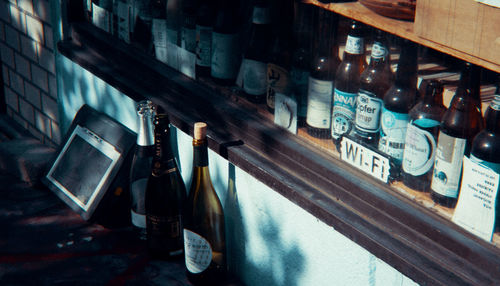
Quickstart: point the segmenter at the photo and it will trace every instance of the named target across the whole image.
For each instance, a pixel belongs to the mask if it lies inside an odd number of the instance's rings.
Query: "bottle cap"
[[[204,122],[196,122],[194,126],[194,139],[200,140],[205,139],[206,135],[207,124]]]

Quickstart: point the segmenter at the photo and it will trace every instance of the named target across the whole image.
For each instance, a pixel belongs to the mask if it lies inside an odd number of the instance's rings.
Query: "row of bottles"
[[[224,279],[226,270],[225,225],[223,209],[219,199],[211,182],[208,166],[208,155],[206,134],[207,124],[199,122],[194,125],[193,153],[193,172],[190,189],[188,195],[175,158],[171,144],[169,120],[167,116],[161,112],[156,110],[150,101],[143,101],[138,104],[137,110],[139,126],[136,151],[134,155],[130,176],[131,182],[131,218],[134,228],[138,230],[139,239],[146,240],[148,250],[152,257],[162,259],[167,259],[184,254],[187,278],[194,284],[216,284]]]

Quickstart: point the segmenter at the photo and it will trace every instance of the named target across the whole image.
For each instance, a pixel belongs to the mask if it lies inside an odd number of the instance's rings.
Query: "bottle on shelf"
[[[417,93],[418,93],[416,84],[417,80],[418,62],[417,45],[411,41],[403,40],[400,57],[397,68],[395,80],[393,84],[384,96],[384,99],[380,125],[380,136],[378,145],[378,149],[390,157],[397,167],[400,167],[403,159],[404,146],[409,119],[409,112],[414,105]]]
[[[253,8],[252,19],[249,42],[245,50],[242,65],[242,85],[245,96],[249,101],[256,103],[262,103],[266,100],[267,82],[267,66],[269,54],[269,44],[271,41],[271,34],[272,28],[271,24],[270,3],[266,0],[256,0],[255,4]]]
[[[275,1],[272,11],[274,27],[271,49],[269,59],[267,66],[267,85],[266,104],[269,111],[274,114],[275,98],[277,93],[289,95],[290,91],[290,75],[292,51],[292,43],[293,9],[293,1],[283,0],[279,1]]]
[[[151,0],[151,9],[150,7],[152,17],[151,22],[151,30],[153,41],[155,58],[162,62],[167,63],[167,27],[166,10],[167,0]]]
[[[140,239],[146,239],[146,220],[145,195],[148,179],[151,173],[151,167],[154,150],[153,117],[155,112],[152,103],[149,101],[145,100],[138,103],[137,107],[138,125],[138,133],[135,150],[130,171],[131,208],[131,221]]]
[[[307,111],[307,103],[308,81],[310,73],[310,65],[312,61],[311,56],[313,50],[312,43],[313,26],[312,25],[314,6],[304,3],[299,0],[295,0],[295,14],[293,27],[294,31],[293,35],[294,40],[290,76],[292,93],[297,102],[298,124],[300,127],[305,126]]]
[[[201,76],[206,77],[210,75],[210,70],[212,51],[211,53],[212,41],[212,34],[215,17],[215,6],[212,0],[200,0],[198,3],[198,7],[196,17],[196,64],[195,69],[197,78]]]
[[[152,4],[150,0],[145,0],[141,1],[134,1],[134,27],[131,41],[135,45],[142,49],[147,53],[154,56],[154,49],[152,29],[152,21],[153,15],[152,8]]]
[[[211,70],[211,75],[215,82],[224,85],[233,85],[237,76],[241,61],[241,56],[240,37],[239,33],[240,29],[240,0],[218,0],[217,10],[215,22],[212,35],[212,47]]]
[[[392,85],[393,78],[393,74],[390,67],[390,49],[384,33],[380,30],[376,30],[376,36],[373,43],[371,51],[370,62],[368,66],[363,72],[360,77],[360,86],[356,101],[356,108],[354,124],[354,137],[360,142],[370,146],[377,147],[380,130],[380,120],[382,111],[384,95]]]
[[[202,283],[205,285],[217,285],[225,278],[226,272],[225,220],[222,205],[212,184],[209,172],[207,143],[206,134],[207,125],[203,122],[196,122],[194,128],[194,132],[193,147],[194,151],[193,160],[193,175],[186,208],[184,231],[185,261],[188,279],[195,284]]]
[[[443,104],[443,86],[438,80],[432,80],[427,84],[425,93],[422,99],[410,110],[408,128],[406,134],[402,165],[402,180],[405,185],[415,190],[429,192],[432,174],[436,153],[437,142],[439,130],[439,126],[446,109]]]
[[[321,8],[315,8],[316,21],[315,38],[314,43],[315,43],[313,60],[311,66],[308,87],[307,110],[306,121],[307,133],[316,138],[328,139],[331,135],[331,117],[335,71],[338,65],[338,50],[335,42],[338,22],[338,15]]]
[[[196,53],[196,12],[197,12],[196,8],[197,0],[183,0],[181,5],[182,7],[182,17],[181,40],[181,47],[191,53]]]
[[[147,242],[149,253],[154,257],[165,259],[183,254],[183,220],[182,216],[186,199],[186,189],[178,168],[171,146],[170,139],[169,121],[167,115],[163,114],[159,114],[155,116],[155,147],[150,176],[148,180],[146,192],[146,212]]]
[[[167,42],[172,44],[176,46],[181,46],[181,23],[182,9],[181,4],[182,6],[181,0],[167,0],[166,9],[166,28]]]
[[[462,169],[463,156],[469,156],[472,142],[475,135],[480,132],[484,124],[481,113],[480,98],[480,68],[470,63],[466,63],[462,71],[458,87],[448,109],[445,113],[442,120],[438,137],[438,144],[431,185],[431,198],[436,202],[444,206],[450,207],[454,207],[456,204],[460,188]]]
[[[331,135],[336,146],[339,146],[342,135],[349,135],[353,133],[354,116],[355,116],[356,99],[360,84],[360,76],[363,72],[366,66],[365,51],[365,42],[362,29],[361,24],[353,20],[347,37],[345,49],[342,61],[338,67],[336,72],[335,79],[334,100],[332,112],[332,118]]]
[[[113,4],[113,14],[114,34],[120,39],[130,44],[133,29],[132,20],[132,16],[133,6],[131,0],[115,0]]]

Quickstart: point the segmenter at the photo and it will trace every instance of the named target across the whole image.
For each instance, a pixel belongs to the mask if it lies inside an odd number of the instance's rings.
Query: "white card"
[[[179,58],[179,71],[185,75],[193,79],[195,79],[195,70],[196,58],[196,54],[190,52],[185,49],[179,48],[178,50],[180,55]]]
[[[281,93],[275,93],[275,106],[274,123],[286,129],[292,133],[297,135],[297,104],[295,100]]]

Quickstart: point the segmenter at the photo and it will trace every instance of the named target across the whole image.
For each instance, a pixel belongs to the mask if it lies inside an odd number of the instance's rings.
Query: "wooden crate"
[[[496,64],[500,64],[500,8],[497,8],[479,3],[473,0],[418,0],[417,2],[414,31],[418,36],[438,43]]]

